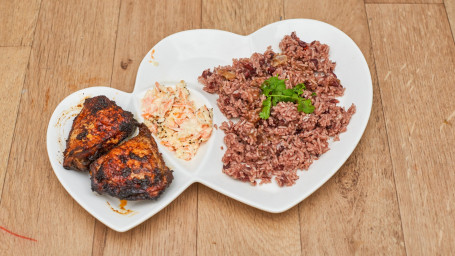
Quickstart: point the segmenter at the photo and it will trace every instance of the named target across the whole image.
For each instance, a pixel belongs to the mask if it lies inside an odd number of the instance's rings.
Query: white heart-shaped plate
[[[319,21],[304,19],[296,19],[277,22],[266,26],[247,36],[243,36],[224,31],[212,30],[191,30],[174,34],[160,41],[144,58],[139,68],[133,93],[127,93],[107,87],[92,87],[75,92],[64,99],[56,108],[50,120],[47,133],[47,148],[50,161],[56,175],[69,194],[84,208],[100,221],[109,227],[120,232],[127,231],[151,217],[170,203],[194,182],[199,182],[217,191],[246,204],[268,212],[279,213],[287,210],[306,198],[328,180],[345,162],[357,145],[367,125],[372,105],[372,82],[367,62],[356,44],[345,33],[330,25]],[[308,171],[298,171],[299,178],[293,187],[279,187],[276,182],[255,186],[235,180],[222,173],[222,157],[226,148],[223,141],[224,133],[218,129],[214,129],[211,138],[199,150],[195,158],[189,162],[178,159],[169,151],[160,145],[159,149],[169,167],[174,170],[174,180],[170,186],[157,201],[140,201],[128,202],[126,208],[132,211],[128,214],[120,214],[112,210],[118,208],[119,200],[92,192],[90,186],[89,174],[66,170],[62,167],[63,153],[66,139],[69,133],[73,119],[80,110],[84,98],[99,95],[105,95],[126,110],[131,111],[139,121],[143,121],[140,112],[140,101],[146,90],[152,87],[156,81],[166,85],[173,85],[182,80],[186,81],[192,97],[198,105],[205,104],[214,110],[214,124],[220,125],[226,119],[217,107],[216,100],[217,96],[204,92],[197,79],[203,70],[221,65],[231,65],[233,58],[248,57],[255,52],[263,53],[270,44],[275,51],[279,51],[278,45],[282,38],[294,31],[303,41],[310,42],[316,39],[330,46],[330,58],[337,63],[335,72],[346,90],[344,96],[340,98],[340,105],[348,107],[353,103],[357,106],[357,111],[351,120],[346,132],[341,134],[339,142],[330,142],[331,149],[311,165]]]

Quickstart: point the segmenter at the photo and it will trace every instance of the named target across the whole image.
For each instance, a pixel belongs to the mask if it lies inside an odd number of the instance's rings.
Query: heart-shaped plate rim
[[[47,134],[47,145],[49,158],[55,174],[69,194],[84,208],[97,219],[114,230],[121,232],[129,230],[157,213],[171,202],[193,183],[198,182],[232,198],[262,210],[275,213],[286,211],[307,197],[325,183],[343,165],[357,145],[366,127],[371,110],[373,93],[370,73],[365,59],[357,45],[344,33],[331,25],[318,21],[306,19],[283,20],[270,24],[247,36],[243,36],[224,31],[205,29],[184,31],[168,36],[155,45],[143,59],[139,68],[133,93],[127,93],[108,87],[91,87],[75,92],[64,99],[56,108],[49,123]],[[134,113],[136,118],[141,121],[140,112],[140,99],[147,89],[153,86],[155,81],[166,84],[171,84],[182,79],[186,81],[195,101],[214,108],[214,123],[219,125],[226,119],[216,106],[216,96],[205,93],[196,78],[204,69],[222,65],[229,65],[232,58],[249,57],[254,52],[263,52],[270,44],[275,51],[279,50],[278,43],[284,35],[289,34],[294,31],[305,41],[319,40],[331,47],[330,58],[338,63],[335,71],[346,89],[346,94],[340,100],[340,105],[347,106],[354,102],[357,106],[357,111],[348,127],[348,131],[340,135],[340,142],[330,143],[331,150],[323,155],[306,171],[298,172],[300,178],[294,186],[281,188],[274,183],[254,187],[246,183],[234,180],[221,172],[221,158],[224,153],[219,147],[224,145],[222,131],[214,129],[212,137],[201,149],[194,161],[188,163],[174,159],[171,152],[160,146],[159,147],[166,161],[174,171],[175,180],[159,200],[151,202],[132,202],[128,204],[135,213],[127,216],[116,214],[104,201],[113,205],[117,204],[116,199],[91,193],[88,174],[65,170],[61,165],[62,144],[66,138],[72,119],[79,110],[73,107],[82,102],[83,98],[90,96],[105,95],[114,100],[125,109]],[[209,45],[222,44],[216,47]]]

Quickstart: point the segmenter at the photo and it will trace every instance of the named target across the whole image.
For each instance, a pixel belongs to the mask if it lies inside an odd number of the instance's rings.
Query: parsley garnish
[[[259,114],[260,118],[264,119],[268,119],[270,115],[271,107],[276,105],[279,102],[293,102],[297,104],[298,111],[303,112],[308,114],[313,113],[315,108],[312,104],[311,99],[306,99],[301,96],[306,88],[303,83],[297,85],[291,89],[286,89],[285,80],[279,79],[277,75],[276,77],[270,77],[269,79],[265,80],[261,87],[262,92],[266,97],[262,104],[262,109]]]

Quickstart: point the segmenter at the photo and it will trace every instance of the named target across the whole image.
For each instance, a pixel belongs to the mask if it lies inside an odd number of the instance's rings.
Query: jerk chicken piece
[[[139,127],[139,134],[135,137],[127,141],[116,147],[109,152],[92,163],[90,167],[91,183],[92,190],[101,194],[103,192],[120,199],[132,200],[153,199],[157,199],[162,192],[169,186],[173,179],[172,171],[166,166],[161,155],[158,151],[157,145],[148,128],[143,123]]]
[[[64,152],[63,168],[67,169],[71,169],[79,171],[88,171],[90,163],[117,145],[131,134],[135,129],[138,124],[132,113],[125,111],[114,102],[110,100],[105,96],[97,96],[85,100],[82,110],[76,117],[73,122],[69,136],[66,142],[66,148]]]

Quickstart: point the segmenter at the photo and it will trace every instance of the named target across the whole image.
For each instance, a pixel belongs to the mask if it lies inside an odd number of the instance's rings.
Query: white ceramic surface
[[[348,36],[336,28],[323,22],[305,19],[296,19],[277,22],[266,26],[247,36],[243,36],[224,31],[212,30],[191,30],[174,34],[162,40],[147,53],[139,68],[133,93],[127,93],[106,87],[93,87],[81,90],[70,95],[57,106],[50,120],[47,133],[47,147],[50,161],[56,175],[69,194],[84,208],[102,223],[119,232],[127,231],[151,217],[170,203],[194,182],[199,182],[219,192],[244,203],[262,210],[275,213],[286,211],[307,197],[333,176],[354,150],[363,133],[368,121],[372,104],[372,82],[368,66],[360,50]],[[214,123],[219,126],[226,119],[219,110],[216,104],[217,95],[205,93],[197,80],[203,70],[220,65],[228,65],[232,63],[232,58],[248,57],[255,52],[263,53],[270,44],[275,51],[279,51],[278,44],[283,37],[294,31],[303,41],[310,42],[316,39],[330,46],[330,58],[337,63],[335,72],[346,90],[339,104],[348,107],[353,103],[357,105],[357,113],[352,117],[347,132],[340,134],[340,141],[330,143],[331,150],[324,154],[312,164],[308,171],[298,171],[299,179],[293,187],[280,187],[275,183],[255,186],[235,180],[222,173],[222,157],[226,148],[223,142],[224,133],[214,128],[212,136],[200,149],[195,158],[188,162],[175,158],[172,153],[160,145],[159,148],[168,166],[174,170],[174,180],[170,186],[157,201],[128,202],[126,208],[132,210],[134,214],[122,215],[114,212],[107,203],[117,209],[120,200],[91,192],[89,174],[65,170],[62,166],[62,155],[73,118],[80,110],[77,106],[84,98],[104,94],[126,110],[133,112],[138,120],[142,121],[140,114],[140,100],[146,90],[154,86],[155,81],[171,86],[181,80],[186,81],[194,99],[198,105],[204,104],[214,109]]]

